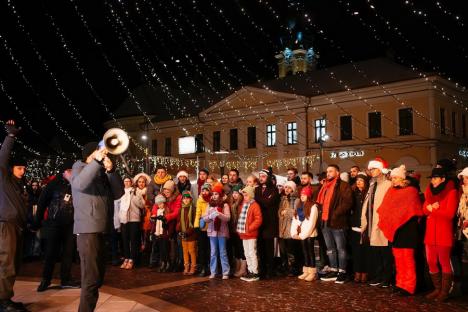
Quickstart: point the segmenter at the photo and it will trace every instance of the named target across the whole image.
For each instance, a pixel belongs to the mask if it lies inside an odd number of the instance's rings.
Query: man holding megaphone
[[[81,281],[80,312],[94,311],[99,295],[98,289],[102,285],[105,271],[104,233],[108,232],[112,224],[114,200],[118,199],[124,194],[123,183],[120,176],[114,170],[113,163],[107,155],[108,151],[103,143],[90,142],[85,145],[82,151],[83,160],[77,161],[73,166],[71,184],[74,209],[74,232],[77,236],[77,245],[80,257],[81,275]]]

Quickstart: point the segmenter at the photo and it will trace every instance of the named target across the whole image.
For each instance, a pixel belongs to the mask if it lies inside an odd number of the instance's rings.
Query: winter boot
[[[429,300],[435,299],[438,297],[441,289],[441,276],[440,272],[436,273],[430,273],[430,275],[433,285],[435,289],[430,293],[427,296],[426,294],[426,299],[431,299]]]
[[[194,275],[196,272],[196,268],[197,268],[196,264],[192,263],[190,267],[190,269],[187,275]]]
[[[441,289],[439,294],[435,299],[436,301],[445,302],[448,298],[449,293],[452,286],[453,276],[453,274],[451,273],[443,273],[442,276]]]
[[[315,267],[310,267],[308,268],[309,274],[304,280],[309,282],[313,281],[317,279],[317,271]]]
[[[234,275],[239,271],[240,265],[240,260],[236,258],[235,257],[233,265],[232,263],[231,265],[230,263],[231,272],[233,276]]]
[[[309,274],[309,268],[304,266],[303,269],[303,274],[299,275],[298,278],[301,279],[305,279]]]
[[[361,277],[360,281],[363,283],[367,283],[368,279],[368,273],[361,273]]]
[[[190,264],[189,263],[185,263],[187,264],[184,264],[184,268],[183,275],[188,275],[189,273],[190,268]]]
[[[359,272],[355,272],[354,278],[354,282],[359,283],[361,282],[362,275],[363,274]]]
[[[236,277],[241,277],[247,274],[247,261],[245,260],[239,260],[240,266],[239,265],[239,270],[233,275]]]

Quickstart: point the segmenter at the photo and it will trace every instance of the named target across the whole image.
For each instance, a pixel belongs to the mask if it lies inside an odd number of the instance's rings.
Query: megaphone
[[[105,147],[109,153],[115,155],[119,155],[123,153],[128,149],[129,143],[129,138],[126,132],[119,128],[112,128],[105,132],[103,138],[103,142]]]

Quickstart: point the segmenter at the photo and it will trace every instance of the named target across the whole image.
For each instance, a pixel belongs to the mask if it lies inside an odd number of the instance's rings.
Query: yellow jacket
[[[196,205],[196,214],[194,224],[194,228],[199,228],[200,226],[200,218],[206,214],[209,204],[209,203],[204,200],[201,195],[198,198]],[[204,228],[200,229],[203,231],[206,231],[208,226],[208,224],[206,224]]]

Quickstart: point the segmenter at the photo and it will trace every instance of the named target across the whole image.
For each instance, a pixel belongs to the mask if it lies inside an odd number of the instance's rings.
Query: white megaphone
[[[126,132],[119,128],[111,128],[104,134],[103,139],[103,144],[109,153],[115,155],[119,155],[123,153],[128,149],[129,143],[129,138]]]

